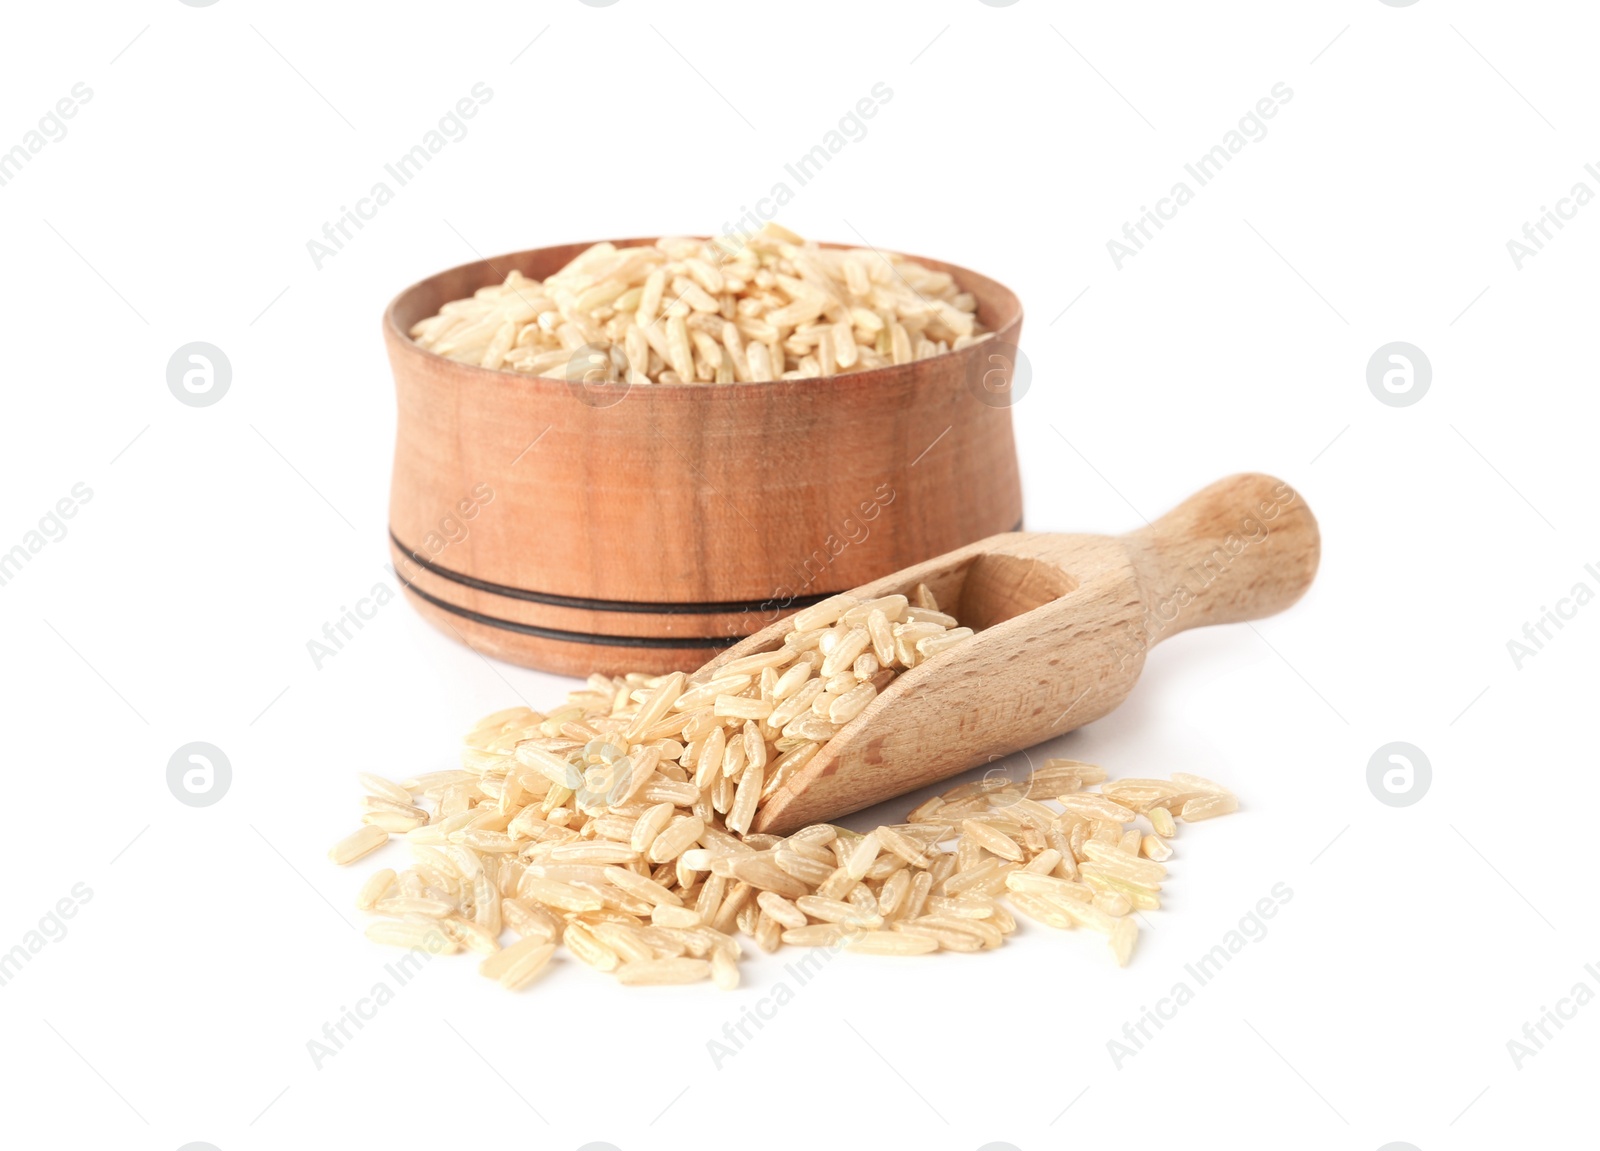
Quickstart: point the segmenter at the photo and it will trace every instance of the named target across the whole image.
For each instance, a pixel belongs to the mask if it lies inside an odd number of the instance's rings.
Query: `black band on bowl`
[[[770,611],[775,607],[784,612],[812,605],[835,593],[825,593],[788,598],[776,597],[762,601],[695,602],[652,602],[598,599],[539,592],[491,582],[438,565],[405,545],[391,529],[389,534],[392,542],[410,561],[432,574],[473,589],[524,601],[579,610],[642,614],[744,614]]]
[[[518,633],[556,641],[607,646],[664,649],[713,649],[729,647],[741,641],[745,636],[721,637],[686,637],[616,636],[557,629],[502,619],[449,603],[424,591],[401,577],[403,588],[431,605],[475,623]]]

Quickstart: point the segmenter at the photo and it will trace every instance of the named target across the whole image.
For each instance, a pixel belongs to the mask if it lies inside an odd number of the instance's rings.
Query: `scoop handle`
[[[1121,537],[1141,586],[1151,644],[1196,626],[1260,619],[1287,608],[1305,593],[1317,570],[1321,553],[1318,523],[1303,499],[1288,483],[1260,473],[1244,473],[1219,480],[1188,499],[1150,525]]]

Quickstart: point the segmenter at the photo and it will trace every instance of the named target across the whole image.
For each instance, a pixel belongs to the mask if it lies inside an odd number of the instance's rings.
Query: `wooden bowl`
[[[515,270],[542,280],[589,246],[587,242],[515,253],[443,271],[401,292],[384,313],[384,335],[397,387],[398,425],[390,509],[391,548],[397,573],[417,609],[449,635],[504,660],[563,674],[690,669],[792,610],[1019,524],[1023,510],[1007,392],[1023,311],[1011,290],[974,272],[920,257],[976,296],[980,321],[996,335],[971,347],[914,363],[825,378],[761,383],[598,386],[477,367],[425,351],[407,336],[413,324]]]

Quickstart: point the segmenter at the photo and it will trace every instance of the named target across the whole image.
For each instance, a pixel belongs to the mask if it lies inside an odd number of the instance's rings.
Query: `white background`
[[[1593,11],[1578,3],[1087,5],[620,4],[140,2],[12,6],[4,19],[0,148],[9,148],[80,80],[94,96],[0,194],[7,346],[0,551],[15,545],[78,482],[94,496],[0,593],[7,787],[0,950],[11,948],[78,882],[94,895],[0,993],[0,1096],[10,1145],[136,1148],[427,1145],[464,1137],[509,1146],[861,1143],[891,1132],[950,1149],[1134,1138],[1178,1146],[1501,1148],[1574,1125],[1589,1111],[1600,1006],[1587,1006],[1519,1070],[1505,1045],[1600,961],[1591,885],[1597,606],[1586,607],[1519,671],[1505,646],[1600,561],[1592,504],[1596,206],[1587,207],[1518,271],[1505,245],[1600,161]],[[1034,386],[1015,411],[1031,529],[1127,531],[1225,472],[1268,470],[1294,483],[1321,519],[1324,565],[1308,598],[1280,618],[1180,637],[1157,651],[1124,709],[1049,748],[1134,776],[1196,769],[1236,788],[1246,810],[1182,832],[1164,907],[1121,972],[1098,939],[1027,926],[999,952],[909,962],[843,955],[718,1071],[705,1043],[782,980],[793,951],[747,963],[742,990],[627,991],[569,961],[524,995],[504,995],[462,958],[437,960],[320,1070],[305,1046],[398,956],[363,940],[351,896],[370,864],[340,872],[323,854],[356,820],[356,768],[400,774],[449,766],[459,735],[481,712],[560,697],[567,682],[478,658],[394,603],[319,672],[305,643],[385,575],[385,516],[393,411],[378,315],[400,287],[480,254],[610,236],[720,230],[880,80],[894,99],[782,214],[802,234],[932,254],[1000,278],[1023,297]],[[495,94],[455,142],[319,272],[305,245],[480,80]],[[1294,96],[1247,149],[1120,272],[1105,246],[1280,81]],[[1294,895],[1255,941],[1120,1070],[1106,1046],[1279,882]],[[166,388],[167,357],[194,339],[225,349],[234,382],[215,407],[184,407]],[[215,807],[182,806],[164,782],[172,751],[198,739],[225,749],[234,782]],[[1390,408],[1367,389],[1367,358],[1394,339],[1425,350],[1434,382],[1417,405]],[[1367,789],[1368,757],[1394,739],[1423,748],[1434,771],[1425,799],[1393,809]]]

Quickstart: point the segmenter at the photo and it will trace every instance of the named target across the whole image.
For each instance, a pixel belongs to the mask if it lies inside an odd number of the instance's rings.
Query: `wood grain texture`
[[[503,279],[513,268],[542,279],[590,245],[582,244],[511,254],[445,271],[403,292],[387,310],[382,327],[397,387],[398,425],[390,510],[396,566],[418,608],[448,633],[507,660],[568,674],[689,669],[804,602],[859,584],[1020,523],[1021,495],[1009,408],[980,395],[987,354],[1017,341],[1023,313],[1014,293],[976,273],[929,259],[977,297],[979,318],[997,334],[989,341],[930,360],[825,379],[725,385],[640,385],[622,391],[478,368],[418,348],[405,333],[445,303]]]
[[[1271,477],[1248,473],[1218,481],[1148,527],[1120,537],[1018,533],[999,534],[853,590],[861,598],[911,593],[919,582],[928,584],[944,609],[979,630],[973,638],[902,674],[759,810],[754,830],[782,834],[881,802],[1090,723],[1120,705],[1137,681],[1151,646],[1190,627],[1263,618],[1290,605],[1308,589],[1320,561],[1320,536],[1314,516],[1292,487]],[[711,664],[767,649],[780,642],[788,626],[780,622],[731,649]]]

